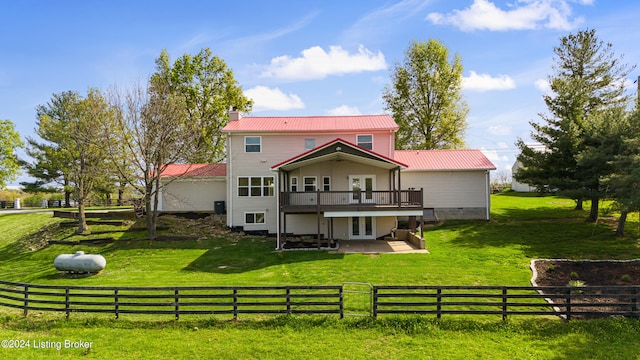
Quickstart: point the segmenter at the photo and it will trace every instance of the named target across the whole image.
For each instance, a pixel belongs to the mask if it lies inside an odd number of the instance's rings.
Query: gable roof
[[[231,121],[221,130],[224,132],[252,132],[256,131],[265,132],[311,132],[315,131],[334,132],[365,131],[374,131],[378,130],[385,131],[397,131],[399,127],[390,115],[385,114],[383,115],[364,115],[342,116],[306,116],[266,117],[243,117],[238,120]]]
[[[175,177],[219,177],[226,176],[226,163],[214,163],[212,164],[169,164],[166,169],[162,172],[161,176],[162,178]]]
[[[364,148],[358,146],[342,139],[338,138],[286,160],[271,167],[272,171],[282,169],[286,171],[306,164],[329,160],[349,160],[362,163],[367,163],[386,168],[395,168],[397,167],[406,168],[406,165],[398,161]]]
[[[394,158],[399,161],[408,164],[406,171],[452,171],[475,170],[495,170],[496,166],[479,150],[395,150]]]

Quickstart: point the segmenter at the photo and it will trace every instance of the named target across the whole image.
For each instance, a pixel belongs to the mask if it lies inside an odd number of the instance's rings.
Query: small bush
[[[586,285],[587,284],[580,280],[572,280],[567,284],[569,287],[580,288],[586,286]],[[581,294],[582,292],[582,290],[579,289],[572,291],[577,294]]]
[[[586,285],[583,281],[579,280],[571,280],[567,285],[571,287],[584,287]]]
[[[620,280],[624,282],[631,282],[632,280],[631,276],[627,274],[625,274],[621,276]]]
[[[570,279],[573,280],[578,280],[579,277],[577,271],[576,273],[575,271],[570,273]]]
[[[549,272],[551,272],[555,270],[555,266],[552,264],[550,264],[548,265],[546,270]]]

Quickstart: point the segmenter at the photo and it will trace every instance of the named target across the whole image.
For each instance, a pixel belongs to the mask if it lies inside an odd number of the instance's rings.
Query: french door
[[[370,216],[366,216],[362,217],[350,217],[350,239],[375,239],[375,218]]]
[[[375,189],[375,175],[349,175],[349,181],[352,193],[350,200],[351,203],[356,203],[360,202],[365,203],[370,203],[374,202],[373,192]]]

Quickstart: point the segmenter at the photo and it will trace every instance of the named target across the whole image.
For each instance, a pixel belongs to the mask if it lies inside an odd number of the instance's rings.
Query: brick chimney
[[[241,113],[237,109],[236,107],[232,107],[229,112],[229,120],[232,121],[237,121],[241,119],[242,117]]]

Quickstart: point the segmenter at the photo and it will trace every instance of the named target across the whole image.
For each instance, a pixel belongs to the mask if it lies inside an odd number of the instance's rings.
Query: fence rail
[[[148,314],[173,315],[177,320],[181,315],[192,314],[229,315],[236,319],[241,314],[337,314],[342,318],[345,314],[345,293],[354,292],[344,290],[345,285],[313,286],[195,286],[173,287],[110,287],[41,285],[4,281],[0,281],[0,306],[21,309],[25,316],[31,311],[45,311],[64,312],[67,317],[73,312],[114,314],[117,319],[122,314]],[[512,315],[556,315],[569,320],[575,317],[592,317],[615,316],[640,317],[639,300],[640,286],[533,287],[503,286],[371,286],[371,313],[374,318],[386,314],[432,314],[439,318],[444,314],[499,315],[505,320]]]
[[[176,319],[185,314],[229,314],[236,320],[239,314],[337,314],[343,318],[343,301],[342,286],[207,286],[185,287],[104,287],[39,285],[0,281],[0,306],[22,309],[25,316],[31,311],[47,311],[64,312],[68,318],[71,312],[112,313],[118,319],[120,314],[157,314],[174,315]]]
[[[510,315],[557,315],[569,320],[573,317],[586,317],[619,316],[640,317],[638,296],[640,286],[536,287],[494,286],[373,286],[373,316],[376,317],[381,314],[434,314],[439,318],[444,314],[502,315],[503,321]]]

